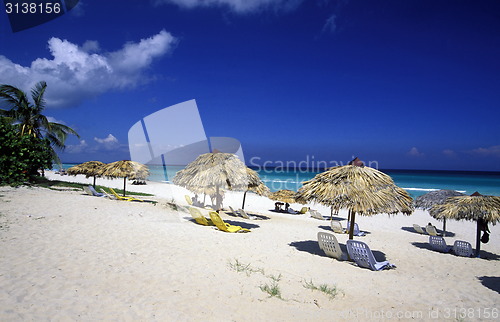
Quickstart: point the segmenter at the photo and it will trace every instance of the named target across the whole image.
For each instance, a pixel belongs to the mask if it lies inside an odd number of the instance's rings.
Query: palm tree
[[[0,116],[2,116],[12,123],[19,132],[21,136],[26,135],[42,138],[46,138],[51,142],[51,153],[55,162],[60,163],[60,159],[54,149],[55,146],[61,150],[65,148],[65,140],[70,133],[79,137],[78,133],[68,126],[59,123],[49,122],[46,116],[42,114],[45,106],[44,94],[47,86],[46,82],[42,81],[34,86],[31,91],[31,97],[33,102],[30,102],[26,93],[16,87],[9,85],[0,85],[0,98],[8,109],[0,109]]]

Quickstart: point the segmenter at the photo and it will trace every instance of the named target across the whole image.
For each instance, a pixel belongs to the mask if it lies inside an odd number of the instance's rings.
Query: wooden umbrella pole
[[[244,193],[243,201],[242,206],[243,211],[244,209],[246,197],[246,195],[248,191],[247,189]]]
[[[480,245],[481,241],[480,238],[481,230],[479,222],[480,219],[477,220],[476,238],[476,257],[480,258]]]
[[[94,176],[93,185],[94,189],[96,186],[96,176]]]
[[[446,237],[446,218],[443,218],[443,237]]]
[[[124,177],[124,183],[123,196],[125,197],[126,183],[126,178],[128,177]]]
[[[355,212],[350,210],[350,218],[351,216],[349,231],[349,239],[352,240],[353,238],[354,228]]]

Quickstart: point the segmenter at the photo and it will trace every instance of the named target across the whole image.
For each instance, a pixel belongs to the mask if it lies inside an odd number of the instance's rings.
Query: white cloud
[[[101,139],[101,138],[94,137],[94,140],[99,143],[102,144],[109,144],[118,143],[118,139],[114,136],[111,134],[110,134],[105,138]]]
[[[80,104],[83,100],[93,97],[108,91],[133,87],[144,80],[144,74],[155,58],[158,58],[172,51],[177,41],[169,32],[163,31],[149,38],[141,40],[137,43],[126,43],[121,50],[104,54],[91,53],[99,50],[99,44],[94,41],[87,41],[81,47],[68,41],[57,38],[51,38],[47,43],[53,59],[39,58],[35,60],[27,67],[16,64],[4,56],[0,56],[0,83],[11,84],[27,91],[36,83],[42,80],[46,81],[48,85],[46,93],[47,107],[66,107]]]
[[[336,14],[332,14],[326,21],[324,26],[323,27],[323,32],[328,31],[332,33],[336,32],[337,26],[336,22],[337,16]]]
[[[446,149],[442,151],[443,154],[448,157],[456,157],[457,155],[458,154],[454,151],[450,149]]]
[[[106,151],[114,150],[118,149],[120,146],[119,142],[117,138],[111,134],[110,134],[105,138],[100,138],[94,137],[94,139],[98,144],[98,145],[95,150],[108,150]]]
[[[420,157],[424,156],[424,153],[419,152],[419,151],[416,147],[412,147],[407,153],[407,155],[414,157]]]
[[[497,146],[493,146],[486,148],[482,148],[482,147],[469,151],[472,155],[473,154],[481,156],[489,156],[500,157],[500,145],[495,145]]]
[[[72,154],[81,153],[87,150],[88,146],[88,145],[85,140],[80,140],[80,143],[77,145],[67,145],[65,151],[66,152]]]
[[[228,7],[233,11],[237,13],[246,13],[253,12],[264,9],[287,10],[295,9],[303,0],[155,0],[155,4],[164,4],[162,3],[174,4],[182,8],[190,9],[198,7],[211,7],[215,6],[220,7]]]

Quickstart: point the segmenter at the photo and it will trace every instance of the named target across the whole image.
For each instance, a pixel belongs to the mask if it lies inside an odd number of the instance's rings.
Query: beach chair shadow
[[[432,251],[433,250],[430,245],[429,243],[425,242],[412,242],[411,244],[416,247],[423,249],[430,250]]]
[[[260,226],[255,224],[241,221],[230,220],[224,219],[224,222],[234,226],[239,226],[246,229],[260,228]]]
[[[304,241],[296,241],[289,243],[289,246],[291,246],[295,248],[299,251],[306,252],[311,254],[329,258],[320,248],[317,240],[308,240]]]
[[[500,294],[500,277],[494,276],[480,276],[482,277],[477,277],[481,282],[482,285]]]

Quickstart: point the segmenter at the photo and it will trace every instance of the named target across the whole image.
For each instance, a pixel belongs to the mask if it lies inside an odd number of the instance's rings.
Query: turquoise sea
[[[381,170],[392,177],[397,185],[407,190],[412,197],[417,197],[430,191],[442,189],[447,189],[456,190],[469,195],[477,191],[485,195],[493,195],[500,196],[500,172],[445,171],[411,170]],[[282,168],[254,168],[259,174],[264,183],[269,187],[271,191],[276,191],[282,189],[287,189],[297,191],[301,186],[301,182],[311,179],[320,172],[305,169],[285,170]],[[169,167],[165,170],[162,166],[150,166],[151,175],[148,179],[152,181],[164,182],[169,180],[183,167]],[[63,168],[66,169],[76,164],[63,164]]]

